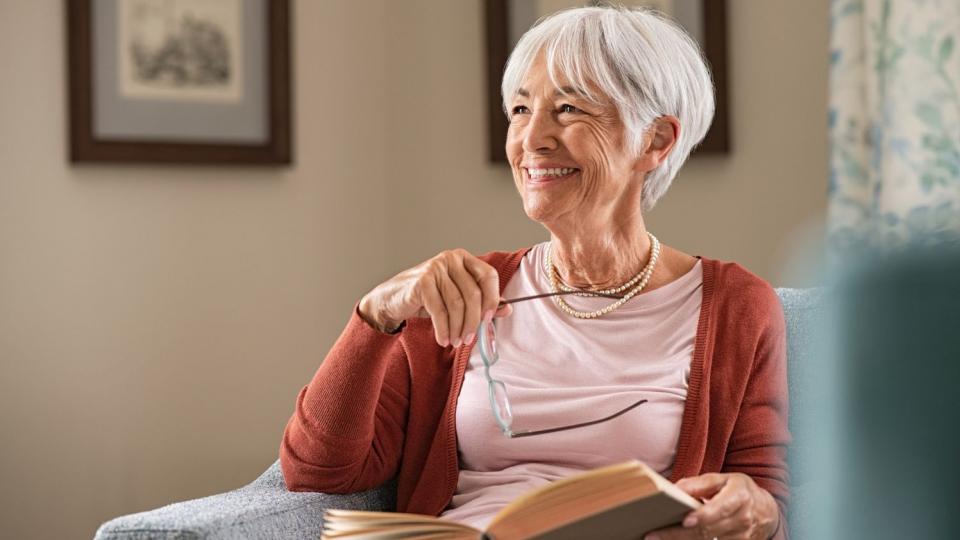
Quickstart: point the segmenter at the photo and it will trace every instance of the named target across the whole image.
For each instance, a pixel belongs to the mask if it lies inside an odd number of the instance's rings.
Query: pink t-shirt
[[[513,430],[539,430],[598,419],[620,410],[643,398],[649,401],[616,418],[599,424],[560,432],[512,439],[505,437],[492,415],[479,345],[473,348],[457,404],[456,421],[460,470],[456,493],[441,517],[483,528],[501,508],[531,489],[575,473],[630,459],[639,459],[667,477],[673,464],[687,392],[689,372],[702,297],[702,265],[699,260],[691,271],[667,285],[635,297],[616,310],[597,319],[580,320],[562,312],[550,297],[515,304],[513,315],[496,323],[500,359],[491,370],[492,377],[504,381],[514,413]],[[534,245],[503,292],[506,299],[551,291],[544,261],[549,244]],[[592,311],[611,303],[611,299],[568,296],[563,297],[575,310]]]

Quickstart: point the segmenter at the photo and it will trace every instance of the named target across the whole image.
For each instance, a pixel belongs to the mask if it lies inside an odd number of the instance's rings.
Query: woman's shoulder
[[[740,264],[735,262],[702,257],[705,266],[710,266],[715,287],[740,294],[759,294],[764,295],[774,292],[770,283],[752,272]]]
[[[782,309],[779,298],[771,284],[738,263],[703,257],[705,286],[709,280],[713,301],[724,311],[733,311],[741,315],[750,315],[750,318],[766,321],[776,321],[782,319]]]

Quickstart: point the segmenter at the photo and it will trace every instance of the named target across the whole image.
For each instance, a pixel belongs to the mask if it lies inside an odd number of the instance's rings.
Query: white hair
[[[695,145],[703,139],[714,115],[714,92],[710,74],[698,45],[677,24],[652,10],[620,7],[584,7],[564,10],[542,19],[522,36],[507,62],[501,89],[506,113],[532,63],[542,51],[549,75],[555,86],[560,87],[559,80],[565,80],[586,94],[588,100],[599,103],[605,98],[614,101],[625,127],[628,149],[640,153],[644,133],[655,119],[665,115],[676,116],[681,126],[679,136],[668,158],[647,175],[642,192],[642,208],[649,211],[665,192]],[[598,89],[605,96],[597,96],[592,88]]]

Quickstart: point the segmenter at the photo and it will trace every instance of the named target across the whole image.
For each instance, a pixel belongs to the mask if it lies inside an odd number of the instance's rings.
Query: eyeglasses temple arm
[[[566,426],[536,431],[531,431],[509,432],[507,437],[514,438],[525,437],[562,431],[598,424],[615,418],[647,402],[647,399],[642,399],[626,408],[607,417],[595,420]]]

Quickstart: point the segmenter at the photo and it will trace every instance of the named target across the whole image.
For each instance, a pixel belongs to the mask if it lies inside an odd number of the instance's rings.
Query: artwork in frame
[[[500,88],[504,67],[511,51],[524,32],[542,17],[566,8],[607,4],[596,0],[484,0],[486,21],[489,158],[492,162],[506,162],[504,146],[508,123],[503,111]],[[730,150],[726,36],[726,0],[621,0],[615,4],[630,7],[647,7],[659,10],[676,21],[695,38],[700,45],[711,69],[715,85],[716,111],[712,125],[701,144],[694,150],[694,154],[725,154]]]
[[[70,123],[70,161],[75,162],[128,162],[286,164],[291,163],[289,0],[66,0]]]

